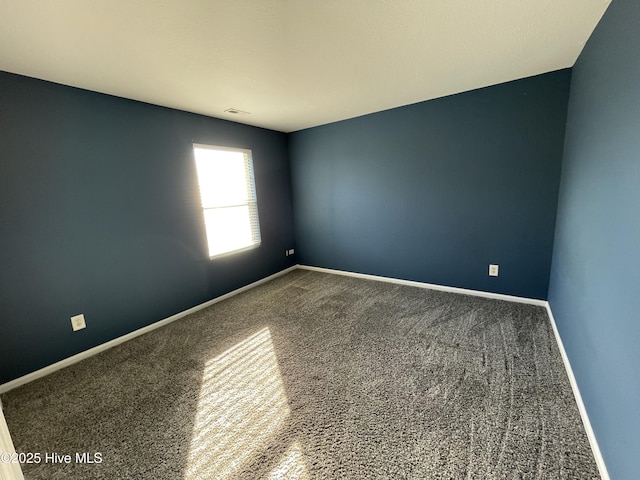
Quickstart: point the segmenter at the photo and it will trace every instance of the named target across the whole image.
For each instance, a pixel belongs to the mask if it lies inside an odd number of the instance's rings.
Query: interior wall
[[[0,350],[0,384],[142,327],[293,265],[295,258],[284,256],[284,249],[293,247],[292,211],[287,139],[285,134],[132,101],[0,72],[0,323],[2,343]],[[252,149],[263,245],[251,250],[210,261],[208,255],[191,142]],[[70,316],[85,313],[87,328],[74,333],[71,328]]]
[[[586,45],[573,70],[549,298],[552,309],[586,407],[611,477],[615,479],[640,478],[637,455],[640,450],[640,413],[640,281],[640,63],[637,58],[640,47],[640,3],[634,0],[614,0]]]
[[[568,69],[296,132],[289,136],[294,202],[294,221],[299,263],[310,265],[541,299],[546,299],[547,294],[570,77]],[[490,262],[500,265],[499,277],[487,276]]]

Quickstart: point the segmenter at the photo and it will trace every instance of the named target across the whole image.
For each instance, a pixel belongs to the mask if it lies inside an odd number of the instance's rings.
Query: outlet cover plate
[[[86,328],[86,326],[85,319],[83,314],[82,314],[71,317],[71,322],[73,331],[75,331]]]
[[[499,265],[495,264],[490,264],[489,267],[489,276],[493,276],[497,277],[499,273]]]

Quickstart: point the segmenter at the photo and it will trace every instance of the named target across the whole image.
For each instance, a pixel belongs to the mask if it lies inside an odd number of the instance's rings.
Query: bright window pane
[[[231,251],[251,246],[253,242],[251,227],[249,206],[240,206],[238,207],[219,208],[204,210],[205,223],[207,234],[210,257]]]
[[[203,208],[207,208],[234,205],[246,204],[248,200],[247,178],[244,153],[240,151],[225,151],[195,148],[195,154]]]
[[[209,253],[211,257],[250,247],[261,243],[253,174],[251,152],[247,150],[237,150],[220,147],[194,146],[194,150]]]

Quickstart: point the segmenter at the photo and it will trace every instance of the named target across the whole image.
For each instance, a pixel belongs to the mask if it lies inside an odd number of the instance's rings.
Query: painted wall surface
[[[573,70],[549,298],[565,346],[593,427],[612,479],[639,479],[640,471],[637,457],[640,450],[640,255],[640,60],[640,3],[635,0],[615,0],[610,6],[580,56]]]
[[[295,257],[284,257],[284,250],[293,246],[292,211],[287,139],[285,134],[99,94],[5,73],[0,76],[0,384],[127,333],[286,268],[294,263]],[[208,256],[191,142],[252,149],[263,245],[255,249],[211,261]],[[85,313],[87,329],[72,333],[69,316]]]
[[[290,136],[290,145],[297,254],[302,264],[535,298],[546,300],[550,267],[570,75],[570,70],[564,70],[296,132]],[[488,276],[488,263],[500,264],[499,278]]]

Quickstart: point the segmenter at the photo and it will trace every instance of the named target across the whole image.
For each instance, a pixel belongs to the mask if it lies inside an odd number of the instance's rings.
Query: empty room
[[[635,0],[442,1],[438,0],[171,0],[153,1],[5,0],[0,9],[0,480],[47,479],[578,479],[640,479],[640,347],[640,3]]]

